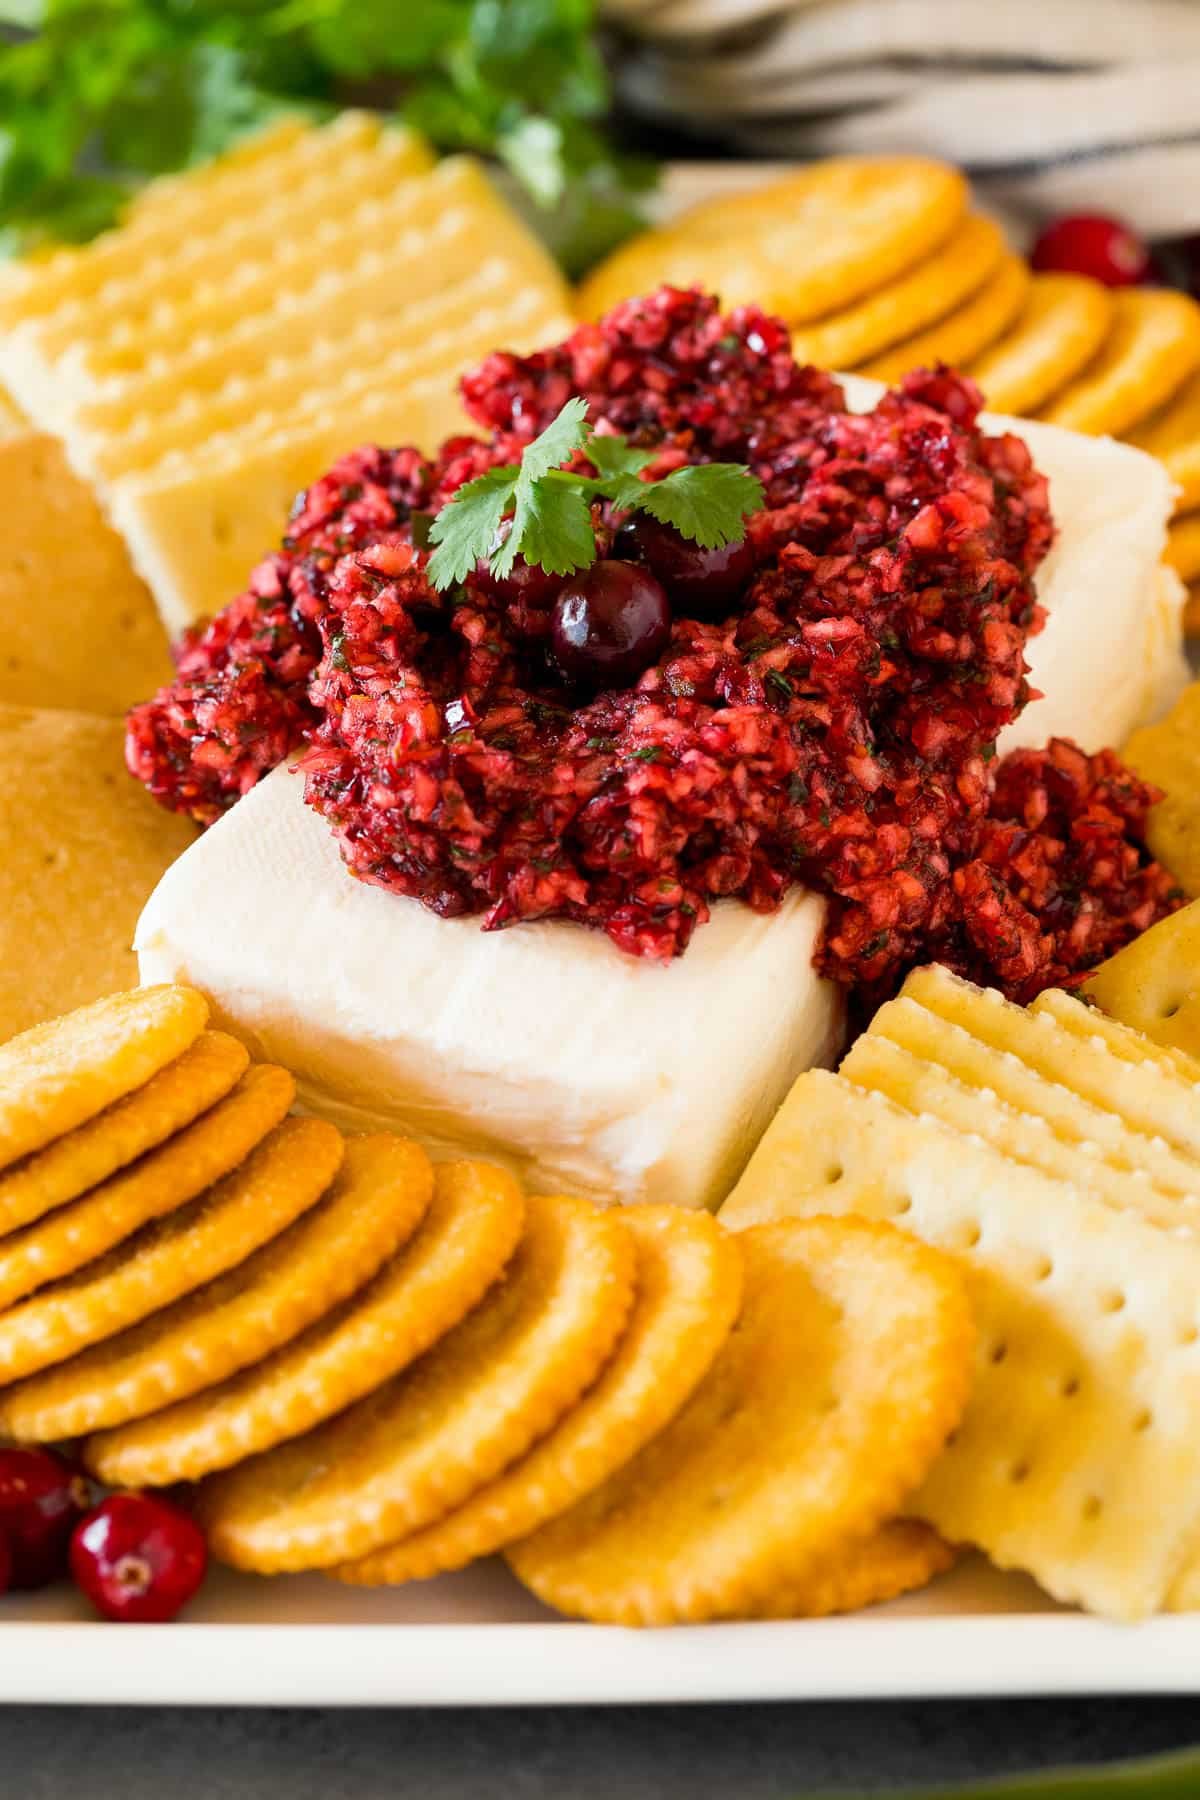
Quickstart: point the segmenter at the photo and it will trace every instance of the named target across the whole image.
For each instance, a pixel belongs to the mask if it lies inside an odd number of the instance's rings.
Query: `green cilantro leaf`
[[[428,578],[437,589],[444,589],[460,583],[480,560],[491,553],[501,521],[511,504],[518,477],[517,465],[506,465],[492,470],[464,484],[439,512],[428,527],[428,541],[437,546],[428,563]]]
[[[584,445],[588,434],[586,403],[577,396],[568,400],[553,421],[525,449],[512,496],[514,505],[512,529],[489,563],[494,574],[501,579],[511,572],[518,551],[525,555],[525,539],[528,534],[531,542],[558,544],[553,525],[546,522],[550,502],[537,494],[538,485],[545,476],[556,470]],[[560,567],[557,561],[541,564],[551,572],[568,572],[595,559],[594,543],[584,563],[576,561]],[[578,542],[579,518],[578,509],[560,542],[564,543],[573,535]],[[556,548],[548,553],[554,556],[567,553]],[[526,560],[538,561],[535,553]]]
[[[718,548],[744,537],[744,519],[748,514],[761,510],[765,503],[761,484],[745,465],[715,463],[680,467],[658,482],[642,483],[636,504],[661,522],[673,526],[683,537],[705,548]]]
[[[427,567],[431,582],[441,590],[461,581],[484,556],[493,574],[502,580],[512,572],[517,556],[549,573],[568,574],[591,565],[598,556],[591,503],[600,500],[616,513],[641,509],[673,527],[686,539],[712,549],[742,539],[746,515],[764,507],[763,487],[744,465],[713,464],[682,467],[655,482],[641,479],[655,453],[633,446],[621,435],[599,435],[588,428],[586,402],[573,396],[541,434],[526,447],[520,465],[495,469],[461,487],[429,526],[428,541],[438,546]],[[598,473],[592,477],[563,467],[581,449]],[[501,544],[495,544],[501,526],[511,509],[511,522]]]
[[[520,551],[525,560],[553,574],[569,574],[591,565],[596,560],[596,546],[590,505],[582,493],[570,487],[557,488],[543,482],[535,484],[515,515],[511,534],[501,553],[492,559],[491,568],[500,577],[511,569],[512,555],[507,556],[507,567],[500,566],[508,547],[519,539]]]

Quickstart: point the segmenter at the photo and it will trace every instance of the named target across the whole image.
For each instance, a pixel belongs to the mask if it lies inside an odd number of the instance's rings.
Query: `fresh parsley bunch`
[[[704,548],[721,547],[744,537],[746,517],[764,506],[762,485],[744,464],[716,463],[683,466],[654,481],[641,478],[656,453],[634,447],[621,435],[599,435],[588,425],[586,402],[572,397],[546,429],[525,448],[520,464],[502,465],[464,484],[438,514],[429,528],[429,541],[436,546],[428,564],[429,581],[440,590],[456,585],[484,558],[496,578],[510,575],[517,555],[552,574],[569,574],[591,565],[598,557],[590,503],[601,498],[619,512],[644,511]],[[594,478],[562,468],[580,450],[598,471]],[[512,519],[506,536],[500,532],[504,519]]]
[[[124,200],[147,178],[206,160],[279,111],[302,106],[320,117],[347,103],[395,109],[443,150],[466,149],[497,157],[534,200],[536,219],[571,273],[595,259],[641,223],[634,196],[652,178],[648,166],[615,152],[603,130],[610,89],[595,35],[594,0],[0,0],[0,248],[22,252],[49,238],[84,239],[114,221]]]

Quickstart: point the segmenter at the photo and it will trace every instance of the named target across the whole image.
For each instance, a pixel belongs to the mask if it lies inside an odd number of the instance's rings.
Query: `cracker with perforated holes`
[[[1106,1160],[1099,1144],[1084,1136],[1065,1142],[1042,1115],[1012,1107],[990,1090],[972,1087],[892,1041],[869,1031],[858,1039],[839,1071],[861,1088],[884,1094],[911,1114],[933,1118],[955,1130],[977,1136],[1004,1155],[1062,1181],[1074,1182],[1118,1208],[1131,1207],[1164,1230],[1186,1230],[1200,1237],[1200,1165],[1194,1169],[1194,1193],[1181,1195],[1158,1189],[1148,1175],[1132,1166],[1119,1170]]]
[[[782,1592],[798,1599],[806,1583],[819,1592],[821,1566],[893,1518],[962,1418],[969,1389],[974,1329],[964,1285],[952,1262],[887,1226],[861,1219],[810,1219],[768,1224],[743,1233],[744,1289],[738,1322],[700,1386],[669,1426],[602,1487],[506,1553],[515,1573],[539,1598],[563,1612],[601,1622],[650,1626],[752,1615]]]
[[[201,1033],[209,1015],[207,1001],[192,988],[164,985],[120,992],[33,1027],[0,1046],[0,1167],[6,1167],[87,1121],[146,1082],[187,1049]]]
[[[527,1203],[524,1236],[503,1279],[483,1302],[416,1365],[325,1426],[202,1485],[196,1502],[213,1554],[239,1567],[265,1573],[333,1566],[366,1553],[445,1514],[520,1455],[567,1412],[613,1352],[633,1301],[634,1245],[617,1214],[578,1200],[532,1196]]]
[[[741,1257],[736,1241],[707,1214],[659,1204],[630,1208],[621,1219],[634,1241],[637,1261],[634,1301],[628,1324],[608,1365],[575,1407],[520,1460],[446,1516],[425,1529],[334,1571],[338,1578],[356,1585],[396,1584],[460,1567],[526,1536],[608,1478],[669,1423],[712,1364],[736,1319],[742,1291]]]
[[[1013,1051],[975,1036],[963,1024],[950,1021],[919,1004],[907,987],[899,998],[880,1009],[871,1024],[871,1039],[891,1042],[935,1068],[939,1068],[985,1100],[990,1095],[1014,1111],[1043,1121],[1068,1146],[1091,1146],[1116,1173],[1142,1181],[1181,1201],[1200,1192],[1200,1163],[1187,1152],[1176,1149],[1151,1132],[1132,1129],[1098,1094],[1096,1099],[1083,1098],[1070,1086],[1070,1066],[1059,1060],[1054,1076],[1030,1064]],[[1116,1068],[1106,1058],[1100,1065],[1108,1077],[1116,1077]]]
[[[334,1127],[312,1118],[287,1118],[254,1149],[242,1165],[195,1200],[147,1226],[114,1250],[0,1315],[0,1382],[10,1382],[38,1372],[130,1327],[240,1263],[281,1232],[317,1201],[336,1173],[343,1156],[343,1140]]]
[[[1100,352],[1078,377],[1037,415],[1048,421],[1080,432],[1121,434],[1153,414],[1200,364],[1200,306],[1188,295],[1164,288],[1124,288],[1113,292],[1114,318],[1112,329]]]
[[[962,1259],[980,1331],[975,1383],[963,1425],[907,1510],[923,1518],[951,1542],[976,1543],[1001,1567],[1025,1569],[1055,1598],[1122,1619],[1141,1618],[1160,1607],[1194,1540],[1200,1503],[1200,1244],[1163,1232],[1139,1216],[1007,1159],[975,1138],[907,1112],[836,1075],[813,1071],[799,1078],[720,1216],[737,1230],[771,1218],[850,1213],[891,1220]]]
[[[864,297],[852,307],[792,332],[792,348],[796,361],[824,368],[850,369],[894,343],[907,338],[950,311],[984,283],[1005,254],[1003,235],[994,221],[975,213],[965,218],[946,243],[913,268]]]
[[[79,1436],[150,1413],[220,1382],[239,1369],[258,1363],[361,1288],[411,1235],[429,1205],[433,1172],[423,1150],[406,1140],[383,1134],[349,1140],[341,1169],[327,1195],[283,1233],[233,1269],[139,1324],[59,1366],[0,1392],[0,1432],[23,1442],[51,1442]]]
[[[1200,1059],[1200,900],[1156,924],[1092,972],[1081,989],[1108,1014],[1158,1044],[1183,1053],[1189,1059]],[[1200,1064],[1196,1065],[1196,1077],[1200,1081]]]
[[[295,1096],[295,1083],[285,1070],[268,1064],[250,1068],[229,1095],[174,1137],[98,1187],[0,1240],[0,1312],[46,1284],[61,1279],[107,1252],[153,1220],[177,1210],[240,1165],[260,1141],[285,1117]]]
[[[1018,315],[1029,291],[1030,274],[1022,258],[1009,254],[968,300],[945,317],[863,365],[862,374],[891,383],[915,368],[931,367],[941,362],[962,366],[996,343]]]
[[[1097,1033],[1078,1033],[1067,1028],[1045,1008],[1026,1010],[1005,999],[997,990],[979,988],[936,964],[915,970],[906,980],[901,994],[948,1024],[955,1024],[998,1051],[1010,1053],[1049,1081],[1060,1084],[1099,1108],[1114,1112],[1129,1128],[1150,1137],[1159,1137],[1190,1160],[1200,1159],[1200,1112],[1192,1085],[1163,1058],[1150,1052],[1140,1063],[1127,1060]]]
[[[1032,1003],[1030,1010],[1036,1015],[1048,1015],[1075,1036],[1103,1049],[1116,1058],[1139,1068],[1150,1062],[1159,1067],[1168,1078],[1177,1078],[1193,1091],[1200,1082],[1200,1064],[1182,1049],[1165,1042],[1157,1042],[1150,1036],[1082,1000],[1072,993],[1052,988],[1043,991]]]
[[[84,1453],[89,1467],[105,1481],[118,1486],[163,1486],[212,1473],[299,1436],[348,1407],[410,1365],[469,1313],[501,1274],[520,1237],[524,1215],[522,1191],[508,1173],[494,1166],[459,1162],[437,1167],[432,1204],[413,1238],[369,1286],[262,1363],[197,1396],[91,1438]]]
[[[1188,896],[1200,896],[1200,681],[1188,685],[1170,712],[1158,722],[1135,731],[1122,749],[1123,760],[1146,780],[1163,790],[1164,798],[1151,809],[1147,825],[1147,842],[1154,856],[1170,871]]]
[[[81,1195],[175,1135],[228,1094],[245,1072],[250,1058],[244,1046],[223,1032],[206,1031],[179,1057],[141,1087],[84,1124],[0,1173],[0,1238]]]

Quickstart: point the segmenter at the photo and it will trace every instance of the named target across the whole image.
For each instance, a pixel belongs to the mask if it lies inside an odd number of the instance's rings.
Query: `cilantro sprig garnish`
[[[720,548],[744,537],[746,517],[764,506],[762,485],[744,464],[716,463],[683,466],[658,479],[643,479],[643,472],[655,459],[656,452],[635,447],[619,434],[600,435],[589,426],[585,401],[572,397],[546,429],[525,448],[520,464],[504,464],[462,485],[433,520],[427,536],[435,548],[427,566],[430,582],[441,591],[458,584],[483,560],[498,579],[510,574],[517,556],[551,574],[569,574],[592,565],[598,554],[591,507],[595,500],[605,500],[620,513],[645,512],[703,548]],[[563,467],[580,451],[598,472],[592,477]],[[511,520],[507,535],[500,536],[504,520]]]

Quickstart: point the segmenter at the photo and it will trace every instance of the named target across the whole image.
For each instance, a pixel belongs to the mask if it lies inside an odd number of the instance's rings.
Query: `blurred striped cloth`
[[[776,158],[912,152],[944,158],[966,167],[997,209],[1033,220],[1068,212],[1099,210],[1125,216],[1147,237],[1169,237],[1200,230],[1200,0],[602,0],[602,12],[623,41],[615,61],[620,95],[631,111],[760,156]]]

